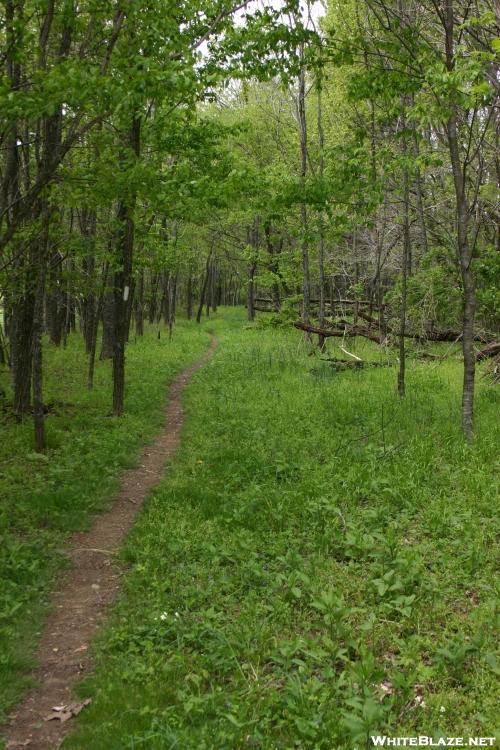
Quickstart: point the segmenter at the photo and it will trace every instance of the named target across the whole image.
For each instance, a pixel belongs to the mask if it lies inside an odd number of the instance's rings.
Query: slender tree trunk
[[[123,198],[120,202],[118,210],[118,219],[120,230],[117,246],[117,268],[115,272],[114,287],[114,312],[115,318],[114,335],[113,372],[113,414],[120,417],[123,413],[124,401],[125,375],[125,347],[127,331],[127,322],[128,302],[131,291],[132,279],[132,266],[134,242],[134,212],[136,199],[135,192]],[[140,118],[134,115],[129,136],[130,146],[136,158],[140,155]]]
[[[127,321],[126,322],[127,304],[130,292],[132,252],[133,248],[134,228],[131,212],[131,207],[121,200],[118,210],[118,220],[121,226],[117,250],[117,261],[119,265],[114,275],[114,337],[113,360],[113,405],[112,409],[115,416],[121,416],[123,412],[124,400],[125,370],[125,349]]]
[[[47,253],[49,237],[50,215],[50,209],[46,199],[44,199],[41,212],[42,218],[42,229],[38,244],[35,262],[37,271],[37,277],[33,321],[33,411],[35,446],[36,451],[44,452],[46,448],[43,396],[43,358],[42,349],[43,315],[47,261]]]
[[[31,402],[32,344],[35,278],[30,266],[26,244],[22,240],[15,243],[13,271],[15,276],[21,280],[20,287],[13,293],[8,331],[11,354],[11,371],[13,394],[13,411],[19,418],[30,410]],[[18,121],[14,121],[7,130],[4,143],[5,153],[0,186],[0,229],[6,223],[6,233],[19,226],[22,221],[19,216],[21,195],[22,169],[20,150],[18,144],[20,125]],[[24,30],[22,5],[11,0],[6,0],[5,5],[5,66],[11,92],[18,92],[21,86],[22,72],[21,63],[16,52]]]
[[[417,200],[417,207],[421,233],[422,250],[425,255],[428,251],[428,244],[427,225],[424,206],[424,196],[422,184],[422,178],[420,169],[416,166],[415,180],[415,184]],[[413,136],[413,144],[415,161],[418,165],[419,148],[415,124],[412,126]],[[418,267],[418,263],[412,259],[412,253],[408,259],[408,275],[411,276],[414,266]]]
[[[32,287],[34,281],[30,275],[27,281],[27,287],[13,303],[12,318],[10,325],[11,368],[13,395],[13,411],[19,417],[27,413],[31,405],[31,387],[32,367],[33,335],[34,291]]]
[[[212,282],[213,270],[213,266],[211,263],[208,270],[207,280],[207,284],[205,292],[205,312],[207,318],[210,314],[211,296]]]
[[[135,304],[135,326],[136,334],[142,337],[144,334],[144,268],[141,267],[139,274]]]
[[[359,263],[357,259],[357,230],[356,225],[353,230],[353,247],[354,269],[354,278],[356,286],[358,285],[359,281]],[[356,294],[355,303],[353,309],[353,319],[354,325],[357,325],[359,317],[359,310],[358,291]]]
[[[115,318],[114,309],[114,291],[106,291],[104,295],[104,299],[101,307],[102,311],[102,321],[103,325],[102,338],[102,344],[100,356],[100,360],[110,359],[113,357],[114,347],[114,322]]]
[[[176,301],[177,285],[178,273],[176,272],[175,274],[170,276],[169,283],[168,291],[169,297],[169,315],[168,319],[169,339],[173,338],[172,337],[173,331],[173,327],[175,322],[176,306]]]
[[[86,347],[86,352],[90,354],[91,340],[94,328],[94,319],[96,314],[95,307],[95,295],[93,289],[94,285],[95,259],[93,251],[93,246],[95,241],[96,225],[97,218],[95,212],[83,210],[80,223],[82,234],[86,243],[90,246],[88,254],[83,259],[83,271],[85,278],[87,289],[82,302],[83,326],[83,331]]]
[[[247,317],[248,321],[253,321],[255,318],[254,300],[255,298],[255,286],[254,277],[256,269],[256,264],[254,261],[248,268],[247,296]]]
[[[165,325],[168,326],[170,314],[169,306],[170,306],[169,288],[170,280],[170,272],[165,270],[162,274],[162,289],[161,312]]]
[[[45,302],[47,330],[50,342],[56,346],[60,346],[62,341],[66,315],[64,300],[65,293],[62,286],[62,256],[57,252],[51,254],[49,265],[47,284],[49,288],[46,297]]]
[[[87,386],[89,390],[93,390],[93,386],[95,363],[95,359],[97,343],[98,324],[102,314],[107,282],[109,263],[106,262],[103,273],[102,286],[100,291],[96,313],[93,320],[93,328],[91,332],[91,336],[89,356],[89,364],[88,369]]]
[[[130,291],[125,309],[126,323],[126,343],[129,343],[132,315],[134,306],[135,292],[136,285],[135,280],[131,277]]]
[[[189,271],[187,282],[186,299],[186,315],[188,320],[191,320],[192,316],[193,308],[193,279],[191,271]]]
[[[300,178],[303,195],[300,210],[302,229],[302,241],[301,245],[302,263],[302,293],[303,297],[302,310],[302,322],[309,324],[310,320],[310,283],[308,221],[308,217],[307,208],[305,200],[305,194],[307,171],[307,149],[308,145],[307,130],[307,121],[305,103],[305,76],[304,53],[303,45],[301,45],[300,54],[302,64],[299,76],[298,107],[298,111],[300,146],[301,161]],[[306,332],[305,337],[310,341],[312,336]]]
[[[200,300],[196,319],[197,323],[200,323],[204,304],[207,287],[212,251],[210,251],[207,257],[205,272],[202,285],[200,292]]]
[[[325,324],[325,231],[323,210],[318,211],[318,225],[319,237],[318,256],[319,278],[319,301],[318,324],[321,329]],[[319,73],[317,83],[317,117],[319,160],[319,172],[320,180],[323,181],[324,175],[324,135],[322,115],[322,84],[321,75]],[[325,351],[325,337],[319,334],[318,339],[318,344],[321,352]]]
[[[63,346],[65,350],[67,346],[67,338],[70,332],[71,328],[71,314],[72,300],[70,292],[70,282],[68,277],[66,284],[66,290],[64,296],[64,312],[63,335]]]
[[[408,265],[410,253],[410,228],[409,205],[410,196],[409,193],[409,177],[407,164],[405,162],[403,176],[403,201],[404,205],[403,230],[402,275],[401,280],[400,328],[399,339],[399,360],[398,383],[398,392],[400,396],[405,396],[405,379],[406,357],[405,342],[406,324],[407,302],[407,285]],[[405,159],[407,155],[406,133],[403,136],[403,155]],[[406,127],[405,119],[402,127]]]
[[[159,274],[152,274],[151,283],[151,291],[149,301],[149,309],[148,311],[149,323],[152,324],[156,321],[157,317],[157,300],[158,294]]]
[[[213,313],[216,313],[217,309],[217,294],[218,272],[218,268],[216,263],[214,263],[212,271],[211,279],[210,296],[210,305]]]
[[[457,230],[457,246],[463,286],[463,334],[462,338],[464,369],[462,400],[462,429],[467,440],[471,441],[473,437],[474,421],[474,403],[475,357],[473,345],[476,302],[475,283],[472,267],[472,252],[469,242],[468,232],[469,228],[469,208],[466,191],[466,166],[461,163],[457,106],[452,102],[450,107],[451,113],[446,124],[446,130],[455,191]],[[444,19],[447,69],[451,72],[455,69],[454,44],[454,0],[446,0]]]

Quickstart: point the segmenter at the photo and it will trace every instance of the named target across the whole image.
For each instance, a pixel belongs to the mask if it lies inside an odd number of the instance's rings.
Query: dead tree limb
[[[327,337],[362,336],[380,345],[387,342],[387,337],[383,336],[373,327],[354,325],[345,320],[340,320],[336,322],[336,327],[326,329],[306,324],[301,321],[297,321],[293,323],[296,328]],[[409,332],[405,332],[405,337],[414,339],[420,343],[433,342],[450,342],[455,343],[460,340],[461,334],[454,330],[448,329],[440,331],[429,331],[424,334],[414,334]],[[475,335],[475,340],[484,342],[488,340],[488,334],[479,333]],[[398,331],[388,330],[388,334],[395,336],[399,336]]]
[[[479,361],[490,358],[500,355],[500,341],[494,341],[486,346],[482,349],[476,353],[476,361]]]

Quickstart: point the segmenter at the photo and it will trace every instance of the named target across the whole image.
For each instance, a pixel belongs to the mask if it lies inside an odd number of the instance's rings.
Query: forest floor
[[[113,561],[143,502],[162,476],[166,461],[173,456],[179,444],[183,422],[182,393],[192,376],[209,358],[216,344],[215,337],[208,352],[177,376],[169,389],[164,424],[159,435],[144,450],[137,467],[126,471],[111,507],[105,514],[98,516],[92,530],[73,536],[66,552],[73,568],[58,583],[48,619],[44,624],[36,654],[37,668],[32,672],[36,685],[16,710],[5,733],[8,748],[25,747],[28,743],[32,750],[47,750],[59,746],[69,727],[67,720],[77,714],[86,704],[73,701],[72,686],[90,669],[88,649],[112,602],[120,588],[120,569]]]
[[[109,416],[111,405],[111,362],[97,362],[94,391],[86,389],[86,356],[79,336],[70,337],[67,350],[46,346],[46,402],[50,410],[46,425],[49,449],[45,456],[33,452],[33,429],[30,419],[19,425],[0,400],[0,530],[0,726],[21,696],[32,683],[33,656],[50,603],[51,592],[58,587],[59,576],[70,565],[65,542],[71,534],[89,530],[97,514],[107,509],[116,494],[123,471],[137,466],[140,448],[158,433],[162,423],[167,389],[176,376],[208,347],[211,338],[206,331],[180,324],[171,343],[164,334],[159,341],[153,328],[143,340],[132,339],[127,350],[127,412],[120,420]],[[9,391],[8,375],[0,370],[0,386]]]
[[[184,397],[187,418],[179,453],[138,519],[122,551],[123,590],[92,650],[93,673],[78,685],[79,700],[93,700],[72,723],[77,727],[62,746],[82,750],[166,749],[193,750],[281,749],[348,750],[370,746],[369,733],[396,736],[495,736],[500,664],[496,649],[495,549],[498,553],[499,392],[479,376],[477,392],[477,439],[472,447],[465,445],[460,434],[461,367],[458,352],[442,362],[409,361],[407,397],[397,398],[394,367],[335,372],[329,363],[313,359],[298,332],[244,325],[242,311],[227,310],[209,322],[221,343],[210,362],[193,380]],[[40,472],[56,472],[53,489],[45,488],[48,507],[38,507],[43,478],[16,514],[9,537],[20,556],[31,530],[44,528],[39,559],[33,530],[32,556],[43,561],[40,587],[32,584],[38,573],[21,568],[17,589],[12,588],[12,607],[26,582],[28,592],[19,609],[6,617],[10,629],[25,621],[28,606],[40,623],[40,597],[45,599],[61,557],[56,533],[73,529],[75,520],[64,527],[65,505],[58,489],[56,466],[76,463],[76,448],[62,438]],[[86,450],[79,463],[92,475],[76,516],[82,526],[103,505],[121,464],[131,462],[141,438],[113,420],[118,459],[109,434],[101,435],[95,413],[94,445],[81,427]],[[172,378],[152,373],[155,356],[172,356],[149,340],[131,346],[131,419],[148,438],[158,425],[161,387]],[[192,324],[178,328],[177,345],[184,349],[170,365],[172,374],[188,355],[193,360],[207,344],[207,334]],[[364,357],[379,358],[376,346],[359,342],[347,347]],[[104,453],[116,462],[105,493],[98,482],[106,465]],[[22,661],[11,659],[11,675],[22,672]],[[93,488],[100,488],[99,499],[86,511]],[[17,531],[23,517],[31,518],[28,532]],[[7,642],[14,655],[14,631],[7,630]],[[11,573],[17,574],[15,555],[10,553]],[[141,399],[148,413],[136,409]],[[108,447],[99,454],[99,439]]]

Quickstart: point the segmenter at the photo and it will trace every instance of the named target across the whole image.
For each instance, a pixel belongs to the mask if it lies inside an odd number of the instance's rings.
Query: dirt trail
[[[110,510],[98,517],[92,530],[73,536],[67,553],[74,565],[62,579],[60,588],[54,595],[52,611],[45,624],[36,656],[39,667],[32,673],[38,685],[31,691],[13,714],[4,734],[8,750],[27,747],[31,750],[52,750],[59,747],[64,737],[71,730],[72,720],[45,720],[51,714],[64,714],[64,710],[54,712],[54,707],[72,707],[78,711],[78,702],[72,693],[72,685],[91,668],[88,653],[92,639],[103,620],[120,587],[120,570],[113,563],[113,557],[133,523],[137,513],[150,491],[161,479],[165,463],[174,453],[179,443],[183,423],[182,392],[194,373],[208,361],[218,343],[214,336],[210,347],[201,358],[186,369],[177,377],[169,388],[165,422],[161,432],[152,444],[145,447],[138,468],[126,472],[123,476],[120,489]]]

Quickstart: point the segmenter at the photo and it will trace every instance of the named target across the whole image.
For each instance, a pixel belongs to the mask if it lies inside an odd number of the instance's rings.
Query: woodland
[[[498,730],[498,491],[500,431],[500,9],[495,0],[197,0],[1,0],[0,21],[0,727],[8,748],[237,750],[241,748],[335,750],[373,747],[373,737],[492,738]],[[53,708],[43,644],[57,592],[70,603],[74,537],[100,525],[129,474],[141,466],[165,419],[165,398],[179,408],[165,428],[182,430],[163,451],[168,468],[145,486],[146,506],[112,549],[92,549],[119,571],[119,591],[103,605],[106,618],[80,645],[92,658],[69,685],[77,702]],[[24,701],[43,702],[44,690],[54,715],[24,720]],[[36,732],[65,723],[64,735],[56,739]],[[100,579],[91,569],[88,585],[99,599]]]

